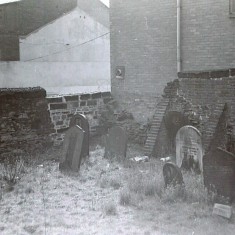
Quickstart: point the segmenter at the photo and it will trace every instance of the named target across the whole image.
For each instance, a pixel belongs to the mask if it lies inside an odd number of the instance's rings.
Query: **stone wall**
[[[87,118],[89,122],[90,128],[90,135],[102,134],[102,126],[100,125],[100,121],[101,113],[105,105],[112,100],[111,92],[100,92],[98,93],[77,95],[60,96],[54,97],[47,97],[48,109],[50,113],[51,121],[53,124],[55,132],[51,134],[53,140],[55,145],[60,145],[64,138],[65,131],[69,128],[70,120],[73,115],[77,113],[84,114]]]
[[[8,89],[1,88],[0,91],[0,154],[10,152],[14,150],[19,150],[30,153],[34,153],[38,150],[45,149],[51,142],[48,137],[52,130],[49,114],[47,110],[46,91],[39,87],[34,88],[30,88]]]

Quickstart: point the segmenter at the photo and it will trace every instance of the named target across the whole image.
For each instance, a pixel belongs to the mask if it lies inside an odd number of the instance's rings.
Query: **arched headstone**
[[[105,156],[106,157],[121,157],[122,159],[126,157],[127,145],[127,136],[125,132],[121,127],[115,126],[110,129],[109,132],[106,137]]]
[[[169,162],[163,166],[163,175],[166,187],[170,185],[176,186],[177,185],[182,185],[184,184],[183,179],[183,177],[180,169],[176,164]]]
[[[82,155],[84,144],[84,132],[77,124],[76,126],[70,127],[70,129],[66,132],[63,144],[63,150],[60,161],[59,168],[61,170],[71,170],[76,172],[79,171],[81,162]]]
[[[192,126],[187,125],[179,129],[179,130],[176,135],[176,163],[178,167],[182,167],[182,164],[185,163],[185,165],[191,167],[196,165],[198,166],[200,171],[202,172],[203,170],[203,165],[202,160],[203,154],[201,136],[200,132],[194,127]]]
[[[83,129],[84,133],[84,149],[82,155],[82,157],[86,157],[89,156],[89,127],[89,123],[85,115],[80,114],[76,114],[71,118],[70,123],[70,127],[78,125],[79,126]]]

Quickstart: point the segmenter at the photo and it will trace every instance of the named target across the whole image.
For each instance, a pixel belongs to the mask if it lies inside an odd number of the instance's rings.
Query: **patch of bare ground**
[[[183,172],[185,183],[185,190],[178,188],[165,189],[162,174],[162,163],[156,159],[152,159],[148,162],[142,163],[135,163],[128,160],[130,157],[143,156],[142,148],[136,145],[129,146],[127,160],[123,161],[109,160],[104,158],[104,148],[98,145],[97,141],[94,141],[89,158],[82,165],[79,173],[64,174],[59,171],[58,164],[60,149],[54,150],[42,156],[41,160],[27,168],[24,174],[11,191],[6,190],[3,182],[0,204],[0,234],[6,235],[19,234],[45,234],[52,235],[67,234],[71,235],[86,234],[99,234],[103,235],[116,234],[143,234],[147,235],[154,234],[234,234],[235,228],[235,218],[228,220],[218,217],[212,216],[212,203],[203,185],[201,176],[191,173]]]

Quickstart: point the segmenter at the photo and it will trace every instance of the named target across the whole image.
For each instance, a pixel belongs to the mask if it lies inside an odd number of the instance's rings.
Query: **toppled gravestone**
[[[203,164],[202,160],[203,154],[201,136],[200,132],[195,128],[195,127],[187,125],[179,129],[179,130],[176,135],[176,162],[177,166],[181,168],[182,167],[187,169],[191,169],[203,171]]]
[[[62,156],[60,161],[59,168],[62,171],[72,171],[77,172],[79,171],[82,157],[82,154],[84,146],[84,132],[77,124],[76,126],[70,127],[70,128],[66,133],[63,145],[63,149]]]
[[[121,127],[115,126],[110,129],[109,132],[106,137],[105,153],[105,157],[108,158],[115,158],[115,157],[123,159],[126,157],[127,145],[127,136],[125,132]]]
[[[84,146],[82,154],[82,158],[89,156],[89,144],[90,136],[89,123],[85,115],[81,114],[76,114],[71,118],[70,123],[70,127],[76,126],[77,125],[81,127],[84,132]]]
[[[216,148],[209,151],[203,158],[203,169],[204,183],[205,187],[214,192],[219,196],[218,200],[221,201],[229,201],[231,202],[234,198],[234,194],[235,188],[234,184],[235,174],[235,155],[220,148]]]

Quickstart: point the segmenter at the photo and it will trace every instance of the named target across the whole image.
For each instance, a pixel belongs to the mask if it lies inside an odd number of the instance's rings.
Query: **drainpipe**
[[[181,21],[180,23],[181,17],[181,0],[177,0],[177,73],[180,72],[181,72]]]

